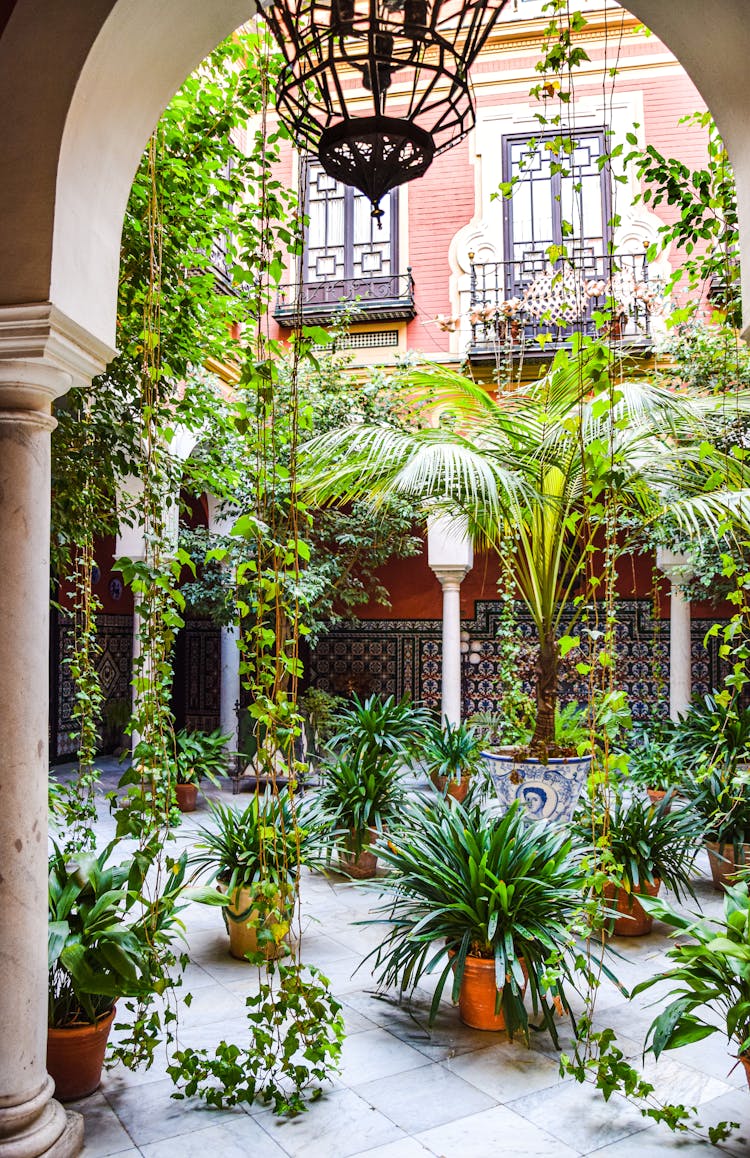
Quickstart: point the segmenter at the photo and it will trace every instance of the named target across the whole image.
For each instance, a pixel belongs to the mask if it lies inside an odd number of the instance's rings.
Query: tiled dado
[[[436,620],[367,620],[337,627],[312,651],[309,668],[310,683],[336,693],[409,695],[413,698],[439,708],[441,689],[441,622]],[[617,603],[617,683],[626,689],[634,718],[643,718],[657,705],[666,710],[669,674],[669,620],[654,619],[650,600],[624,600]],[[463,713],[494,710],[501,696],[498,671],[500,603],[493,601],[477,601],[475,619],[462,621],[463,659],[462,667]],[[713,621],[695,618],[692,623],[692,677],[694,694],[703,694],[719,684],[721,677],[717,640],[712,638],[705,647],[704,638]],[[534,630],[527,609],[518,603],[516,620],[520,643],[519,672],[526,691],[531,691],[534,661]],[[581,654],[572,652],[562,666],[561,701],[584,701],[588,695],[588,680],[574,671]]]

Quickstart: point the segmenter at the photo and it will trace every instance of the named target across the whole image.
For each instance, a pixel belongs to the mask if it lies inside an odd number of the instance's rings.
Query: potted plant
[[[694,768],[701,765],[721,766],[734,768],[738,765],[750,761],[750,707],[742,707],[734,697],[725,702],[724,695],[715,691],[692,702],[675,725],[672,743],[676,757],[686,765]]]
[[[421,760],[424,768],[438,792],[462,802],[466,798],[473,774],[482,766],[482,745],[476,730],[465,720],[453,725],[447,718],[443,727],[435,722],[426,732],[421,745]]]
[[[70,860],[54,842],[49,860],[48,1015],[47,1067],[55,1082],[57,1095],[65,1101],[85,1097],[99,1086],[106,1046],[118,998],[144,998],[163,988],[155,955],[156,945],[172,941],[182,928],[177,916],[180,895],[216,904],[215,889],[184,889],[186,853],[172,866],[163,889],[155,896],[148,896],[144,890],[149,858],[129,857],[120,864],[108,863],[117,844],[115,840],[100,853],[79,853]]]
[[[174,766],[175,794],[178,807],[182,812],[193,812],[196,807],[198,788],[201,780],[205,778],[215,785],[219,786],[219,777],[227,772],[227,760],[226,745],[231,738],[217,729],[210,733],[182,730],[175,733],[175,745]]]
[[[720,889],[733,882],[740,867],[750,865],[750,788],[746,773],[737,772],[730,763],[719,766],[709,766],[686,777],[684,791],[690,807],[702,823],[704,839],[715,888]]]
[[[629,783],[644,789],[650,801],[655,804],[664,799],[668,792],[674,793],[682,785],[685,775],[683,762],[675,753],[671,736],[663,721],[660,721],[656,728],[641,731],[634,738],[635,742],[628,748],[627,775]]]
[[[398,700],[392,695],[382,699],[374,694],[363,701],[355,693],[350,704],[336,715],[337,729],[329,743],[338,755],[323,762],[320,769],[321,783],[311,806],[311,820],[326,836],[328,856],[337,848],[341,870],[358,880],[375,876],[378,856],[371,847],[382,832],[400,818],[404,799],[404,768],[421,746],[433,722],[430,714],[407,697]]]
[[[210,882],[215,880],[228,899],[222,910],[230,942],[230,954],[241,961],[260,953],[269,958],[280,956],[289,950],[289,941],[295,906],[296,868],[306,852],[308,833],[297,825],[293,803],[287,788],[277,792],[256,793],[243,811],[219,802],[210,802],[211,824],[198,828],[198,839],[189,863],[198,871],[208,869]]]
[[[356,879],[367,879],[376,876],[378,854],[373,847],[381,834],[401,820],[405,797],[403,768],[400,757],[393,755],[379,756],[370,751],[358,748],[321,764],[321,783],[304,815],[319,831],[329,859],[336,849],[340,870]]]
[[[671,794],[654,805],[636,796],[627,798],[618,790],[610,807],[594,810],[593,827],[589,818],[579,826],[579,833],[582,838],[593,833],[595,846],[606,850],[606,862],[601,866],[609,878],[604,887],[604,899],[615,908],[607,914],[614,917],[611,929],[617,936],[640,936],[651,932],[653,918],[640,904],[640,897],[657,895],[663,881],[678,897],[685,891],[692,893],[690,884],[691,872],[701,834],[701,823],[690,808],[671,810]]]
[[[506,1029],[511,1036],[519,1030],[528,1037],[529,1022],[523,996],[528,983],[533,1009],[557,1043],[554,1015],[557,997],[561,1009],[569,1010],[563,982],[571,978],[572,963],[566,952],[574,939],[571,929],[582,903],[583,881],[580,852],[571,836],[547,824],[531,824],[516,803],[500,819],[478,803],[466,806],[435,796],[426,808],[413,809],[406,824],[382,846],[381,854],[391,867],[390,894],[372,922],[390,924],[390,930],[372,955],[381,983],[410,992],[425,974],[439,972],[429,1017],[432,1024],[447,983],[464,1022],[479,1029]],[[554,983],[549,960],[560,955]]]
[[[663,1051],[698,1041],[716,1032],[723,1033],[741,1061],[750,1084],[750,896],[743,882],[726,888],[723,919],[706,919],[702,914],[677,912],[664,900],[655,898],[645,902],[651,914],[672,927],[672,935],[681,939],[666,952],[671,967],[638,984],[631,994],[635,997],[657,984],[668,983],[675,985],[668,996],[672,998],[653,1021],[647,1034],[646,1047],[658,1058]],[[666,1000],[660,996],[660,1005]]]
[[[621,384],[612,392],[608,375],[610,351],[594,342],[572,355],[558,351],[546,376],[521,388],[492,393],[460,374],[444,368],[405,371],[414,408],[413,430],[360,423],[312,439],[303,450],[301,486],[312,501],[345,503],[364,497],[374,503],[400,498],[420,501],[427,515],[436,511],[462,519],[475,543],[496,553],[512,576],[516,592],[526,604],[536,630],[538,649],[535,686],[536,721],[528,746],[497,759],[494,773],[501,798],[507,805],[525,781],[539,787],[555,805],[552,815],[569,819],[589,768],[590,756],[557,750],[554,733],[560,656],[579,641],[573,633],[587,603],[587,563],[609,503],[654,517],[666,507],[684,447],[694,437],[708,406],[645,380]],[[696,493],[705,479],[695,468]],[[425,412],[435,415],[432,425],[424,421]],[[683,518],[689,505],[686,499],[680,509]],[[594,484],[598,502],[590,502]]]

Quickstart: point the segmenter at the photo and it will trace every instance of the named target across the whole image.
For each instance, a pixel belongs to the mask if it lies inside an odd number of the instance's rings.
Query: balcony
[[[544,359],[569,343],[576,332],[601,337],[635,353],[645,354],[652,346],[652,316],[664,313],[666,303],[659,280],[650,280],[646,258],[636,254],[588,256],[580,269],[561,263],[552,266],[545,257],[536,252],[516,261],[473,263],[470,268],[470,311],[471,334],[468,356],[474,363],[493,362],[500,358]],[[594,315],[605,312],[608,320],[604,326]]]
[[[280,325],[290,327],[300,324],[328,324],[337,316],[345,314],[348,324],[371,322],[409,320],[415,317],[414,282],[410,269],[404,274],[329,280],[324,282],[295,284],[280,287],[273,315]]]

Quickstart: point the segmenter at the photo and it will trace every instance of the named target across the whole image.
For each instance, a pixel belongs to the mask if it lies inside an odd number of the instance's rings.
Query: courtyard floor
[[[456,1011],[446,1002],[432,1031],[426,1028],[430,994],[419,989],[409,1008],[377,993],[367,966],[354,972],[380,937],[375,927],[358,925],[378,901],[377,892],[339,877],[305,871],[301,887],[302,961],[321,967],[343,1005],[347,1031],[342,1071],[304,1115],[284,1121],[262,1106],[221,1112],[192,1101],[175,1101],[163,1051],[149,1071],[135,1074],[118,1067],[106,1073],[99,1091],[73,1106],[86,1117],[85,1158],[208,1158],[346,1158],[361,1154],[373,1158],[493,1158],[497,1155],[563,1158],[595,1154],[601,1158],[654,1158],[666,1155],[750,1154],[750,1098],[744,1072],[729,1056],[720,1035],[645,1064],[644,1070],[663,1099],[697,1105],[704,1125],[730,1118],[743,1126],[720,1150],[694,1137],[674,1136],[663,1126],[650,1124],[618,1094],[606,1104],[598,1092],[558,1076],[558,1056],[547,1034],[532,1035],[531,1045],[463,1027]],[[220,912],[194,904],[185,913],[191,961],[184,981],[193,1003],[180,1012],[179,1044],[212,1047],[222,1040],[248,1042],[243,999],[254,988],[257,970],[231,958]],[[624,999],[614,986],[604,983],[597,1005],[597,1021],[616,1030],[624,1052],[640,1065],[641,1044],[655,1009]],[[619,955],[609,962],[627,989],[663,966],[666,928],[657,924],[651,937],[612,941]],[[696,890],[704,912],[719,913],[722,900],[712,887],[705,858],[701,855]],[[175,848],[192,843],[196,827],[207,819],[204,800],[176,833]],[[115,831],[103,805],[99,827],[102,843]],[[210,793],[242,807],[247,798],[226,792]],[[103,789],[111,788],[116,776],[114,762],[105,769]],[[562,1043],[571,1037],[562,1025]]]

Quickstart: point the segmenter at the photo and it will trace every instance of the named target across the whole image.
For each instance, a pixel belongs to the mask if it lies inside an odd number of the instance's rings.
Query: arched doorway
[[[120,234],[125,203],[139,157],[159,113],[188,73],[227,35],[256,10],[252,0],[52,0],[10,0],[0,13],[0,105],[5,115],[0,146],[0,533],[0,881],[4,931],[0,954],[0,1153],[22,1158],[78,1153],[81,1132],[54,1100],[45,1070],[46,982],[47,637],[48,633],[49,440],[51,400],[100,372],[112,354]],[[661,0],[633,0],[632,10],[661,37],[686,67],[717,119],[735,165],[746,272],[750,264],[750,93],[745,80],[750,47],[746,0],[726,0],[708,11],[702,0],[666,4]]]

